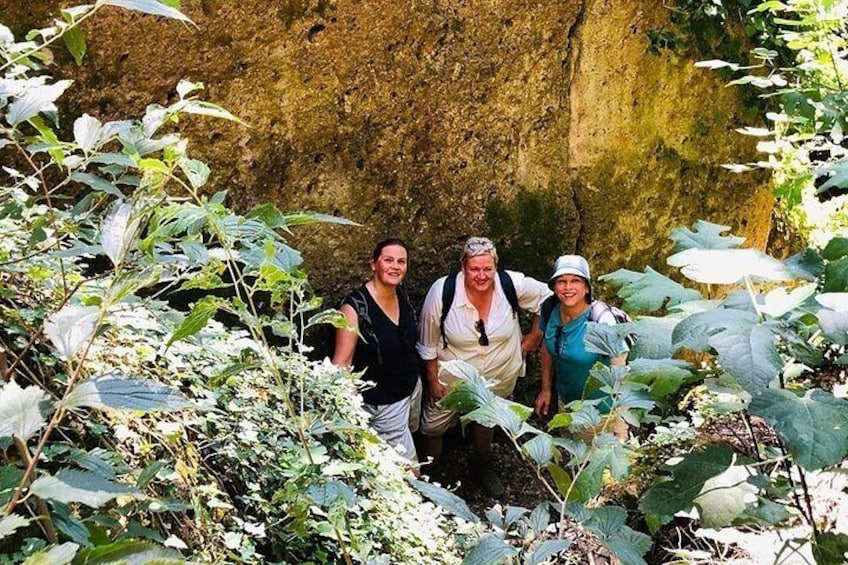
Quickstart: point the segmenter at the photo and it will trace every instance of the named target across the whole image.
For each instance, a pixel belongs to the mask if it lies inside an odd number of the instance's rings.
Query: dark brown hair
[[[377,243],[374,248],[371,255],[371,261],[377,261],[381,254],[383,249],[388,246],[395,245],[400,246],[405,249],[409,256],[409,250],[405,242],[398,238],[387,238]]]

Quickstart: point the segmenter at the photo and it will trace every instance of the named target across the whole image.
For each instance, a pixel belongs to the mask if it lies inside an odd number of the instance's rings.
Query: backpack
[[[446,279],[442,291],[442,308],[440,322],[440,332],[443,340],[444,348],[447,348],[447,341],[444,327],[446,319],[455,297],[457,273],[451,273]],[[514,284],[511,278],[504,269],[499,268],[496,272],[505,295],[515,317],[519,314],[520,310],[517,294]]]
[[[597,323],[605,312],[609,311],[615,320],[616,324],[624,324],[632,321],[631,317],[624,311],[616,307],[599,300],[595,300],[590,307],[588,320]],[[541,306],[540,316],[543,329],[546,326],[551,315],[559,303],[558,299],[554,294],[545,300]],[[624,338],[625,342],[629,348],[633,347],[637,342],[637,335],[634,333],[629,333]],[[557,335],[556,342],[561,337]]]
[[[368,309],[368,302],[366,296],[362,293],[367,292],[362,288],[358,288],[349,295],[353,307],[357,314],[358,318],[358,328],[363,340],[367,343],[374,343],[377,351],[377,356],[378,364],[382,365],[383,361],[380,344],[373,326],[373,322]],[[403,286],[398,286],[398,296],[407,306],[412,313],[414,322],[417,328],[417,321],[415,315],[415,311]]]

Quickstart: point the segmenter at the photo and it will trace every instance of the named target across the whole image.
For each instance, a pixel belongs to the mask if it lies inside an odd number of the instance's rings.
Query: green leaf
[[[588,463],[575,478],[572,493],[575,500],[585,502],[601,492],[603,474],[607,471],[613,480],[620,480],[626,477],[629,470],[629,461],[630,451],[610,434],[602,434],[593,438],[593,443],[589,458]]]
[[[74,130],[74,139],[78,146],[86,153],[88,153],[97,147],[101,141],[103,134],[103,126],[99,120],[87,114],[83,114],[74,121],[73,132]],[[90,176],[99,180],[96,182],[107,182],[99,177]],[[84,172],[79,174],[85,175]]]
[[[630,324],[620,324],[610,325],[602,323],[588,322],[584,340],[584,345],[587,351],[591,353],[597,353],[603,356],[613,358],[628,352],[628,348],[625,341],[625,337],[632,331]]]
[[[50,501],[53,508],[52,519],[57,529],[72,541],[83,546],[91,545],[91,536],[89,530],[81,520],[73,516],[70,511],[68,505],[54,501]]]
[[[673,353],[672,344],[672,337],[674,329],[682,317],[678,314],[671,314],[664,317],[655,317],[643,316],[629,323],[632,330],[639,338],[632,348],[627,358],[633,360],[638,358],[657,359],[662,359],[671,357]]]
[[[37,386],[30,386],[23,389],[13,380],[4,385],[0,393],[0,437],[6,438],[17,437],[26,442],[37,433],[46,425],[46,414],[50,403],[48,394]]]
[[[475,422],[485,427],[501,427],[512,437],[519,436],[523,428],[522,423],[533,413],[531,409],[520,404],[498,397],[494,396],[489,402],[465,414],[461,418],[462,423]],[[453,405],[450,400],[446,405],[443,398],[442,406],[448,407]]]
[[[74,59],[75,63],[80,66],[87,49],[84,33],[82,31],[79,26],[75,26],[68,29],[63,33],[62,38],[68,50]]]
[[[846,553],[848,553],[848,535],[840,532],[822,532],[813,541],[812,551],[817,565],[843,565],[846,561]]]
[[[106,374],[90,378],[76,386],[66,398],[66,407],[71,408],[88,407],[149,412],[154,411],[173,411],[194,407],[194,404],[177,392],[166,386],[148,379],[134,378],[116,374]]]
[[[723,472],[706,480],[699,494],[693,501],[698,510],[702,527],[710,528],[719,528],[729,525],[737,518],[745,514],[746,509],[759,489],[749,482],[754,473],[748,467],[737,465],[732,465]]]
[[[832,188],[844,188],[848,187],[848,158],[843,158],[836,162],[830,163],[816,169],[815,173],[816,177],[829,176],[828,180],[816,188],[816,194],[820,194]]]
[[[823,291],[827,293],[832,292],[843,292],[848,291],[848,256],[828,263],[825,268]]]
[[[461,565],[499,565],[518,554],[518,550],[492,533],[482,536],[476,545],[471,549],[463,560]]]
[[[117,186],[103,178],[93,174],[81,172],[75,172],[70,175],[70,180],[82,183],[87,185],[96,191],[106,193],[119,198],[123,198],[123,194]]]
[[[185,339],[197,333],[205,327],[218,310],[218,304],[216,300],[210,297],[205,297],[194,304],[190,313],[181,322],[167,342],[167,347],[178,341]]]
[[[704,352],[713,347],[718,353],[718,362],[750,392],[755,392],[767,386],[780,373],[783,363],[776,346],[775,326],[771,322],[757,323],[756,315],[751,312],[728,308],[722,308],[692,315],[680,322],[675,328],[673,333],[674,351],[684,347],[697,352]]]
[[[443,407],[463,413],[469,412],[486,405],[497,396],[489,389],[489,384],[479,373],[475,367],[462,360],[451,360],[440,363],[440,370],[455,376],[457,380],[450,385],[450,393],[440,402]]]
[[[71,562],[76,554],[80,546],[75,543],[67,542],[60,545],[51,547],[49,550],[40,552],[30,556],[22,563],[25,565],[65,565]]]
[[[557,488],[557,490],[564,498],[568,493],[572,483],[571,475],[561,467],[555,464],[551,464],[547,468]],[[570,500],[574,499],[572,494]]]
[[[465,501],[451,492],[441,487],[434,484],[416,479],[409,479],[411,485],[425,497],[452,514],[472,523],[479,523],[480,519],[471,511]]]
[[[64,360],[71,360],[79,349],[93,338],[100,314],[99,308],[92,306],[68,305],[61,310],[49,316],[44,323],[44,333],[50,339],[57,351],[59,357]]]
[[[130,540],[123,540],[119,542],[82,549],[78,557],[78,562],[87,565],[177,565],[187,563],[176,550],[160,546],[155,543]]]
[[[203,186],[207,183],[211,170],[204,162],[198,160],[186,158],[185,157],[179,160],[179,165],[185,174],[193,188],[197,189]]]
[[[40,85],[29,88],[9,105],[6,114],[6,120],[10,125],[15,126],[36,116],[40,113],[56,111],[56,107],[54,103],[73,82],[69,80],[62,80],[52,84]]]
[[[43,476],[35,480],[30,487],[30,491],[38,497],[66,503],[80,502],[93,508],[97,508],[119,496],[141,496],[139,491],[135,487],[121,483],[110,481],[99,475],[93,473],[68,469],[62,469],[54,476]]]
[[[669,463],[663,465],[662,469],[671,473],[671,477],[660,478],[646,491],[639,503],[639,508],[643,513],[664,516],[672,516],[679,511],[689,511],[702,490],[706,481],[725,472],[732,464],[735,458],[733,452],[726,448],[710,446],[702,452],[690,453],[685,455],[673,464]]]
[[[5,466],[0,468],[0,506],[6,506],[11,499],[13,494],[20,484],[23,477],[24,471],[16,466]]]
[[[826,245],[822,252],[822,257],[828,261],[833,261],[848,257],[848,238],[844,237],[833,237]]]
[[[165,467],[165,462],[161,460],[155,460],[146,466],[141,472],[136,480],[136,484],[139,489],[145,489],[152,481],[160,470]]]
[[[778,287],[773,289],[763,296],[761,294],[762,302],[760,307],[760,311],[773,317],[778,318],[795,309],[816,293],[817,287],[817,283],[812,283],[793,289],[788,294],[784,287]]]
[[[546,467],[554,460],[554,447],[551,437],[547,434],[542,433],[521,445],[521,449],[525,453],[540,467]]]
[[[588,513],[588,517],[582,521],[582,524],[600,537],[604,538],[620,530],[625,525],[626,519],[626,513],[625,509],[617,506],[605,506],[601,507],[587,509]]]
[[[647,266],[644,274],[622,269],[600,277],[599,280],[611,282],[615,286],[619,286],[618,296],[624,299],[623,308],[629,311],[656,312],[666,306],[670,307],[682,303],[701,299],[700,293],[693,289],[688,289],[676,282]]]
[[[701,220],[697,220],[693,226],[695,230],[694,232],[685,227],[673,230],[669,237],[675,244],[674,251],[677,252],[690,249],[725,249],[738,248],[745,242],[745,238],[720,235],[732,228],[725,226]]]
[[[525,565],[540,565],[544,563],[548,563],[549,558],[559,553],[568,549],[571,545],[571,540],[559,539],[550,539],[542,542],[529,556],[525,557]]]
[[[675,254],[666,259],[668,264],[681,269],[682,274],[691,280],[706,284],[735,284],[747,277],[755,280],[778,281],[794,280],[799,276],[781,262],[756,249],[696,249],[692,248]]]
[[[141,12],[152,15],[162,16],[190,23],[194,23],[178,10],[171,7],[156,0],[97,0],[96,6],[108,5],[120,7]]]
[[[626,526],[623,526],[620,531],[603,540],[602,544],[616,556],[622,565],[645,565],[646,562],[643,557],[651,548],[653,544],[651,537],[641,532],[637,532]]]
[[[761,417],[772,426],[797,464],[809,471],[820,469],[828,465],[839,463],[848,453],[848,401],[835,397],[831,394],[818,389],[809,390],[801,396],[783,389],[767,389],[752,399],[749,408],[749,413]]]
[[[693,376],[694,367],[687,361],[668,359],[637,359],[630,362],[630,377],[632,381],[650,385],[650,393],[653,398],[664,398],[674,393]]]
[[[31,520],[17,514],[11,514],[0,519],[0,540],[11,535],[17,530],[30,524]]]
[[[116,267],[122,264],[127,254],[132,247],[140,227],[141,218],[134,210],[133,204],[128,201],[119,201],[114,205],[109,213],[103,221],[101,228],[100,241],[104,251]]]

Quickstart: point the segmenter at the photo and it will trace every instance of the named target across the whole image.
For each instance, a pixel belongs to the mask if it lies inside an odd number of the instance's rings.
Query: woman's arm
[[[534,406],[536,413],[542,416],[546,416],[549,411],[553,394],[553,357],[544,344],[541,348],[541,373],[540,377],[541,383],[541,389],[535,401]]]
[[[358,339],[358,336],[355,330],[358,328],[358,315],[352,306],[348,304],[341,305],[340,311],[346,316],[348,328],[337,328],[335,335],[335,350],[332,359],[332,364],[342,367],[351,367],[354,353]]]

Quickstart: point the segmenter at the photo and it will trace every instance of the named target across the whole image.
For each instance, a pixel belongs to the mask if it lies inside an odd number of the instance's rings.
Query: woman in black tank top
[[[371,426],[386,442],[402,451],[407,458],[417,461],[409,427],[411,398],[419,384],[418,360],[415,348],[417,329],[414,311],[401,285],[408,269],[408,252],[405,244],[399,239],[388,239],[377,244],[369,261],[373,275],[371,279],[344,298],[340,310],[346,316],[349,327],[358,328],[362,337],[344,328],[336,330],[334,364],[351,368],[355,371],[364,371],[363,380],[373,382],[374,386],[363,391],[364,408],[371,414]]]

